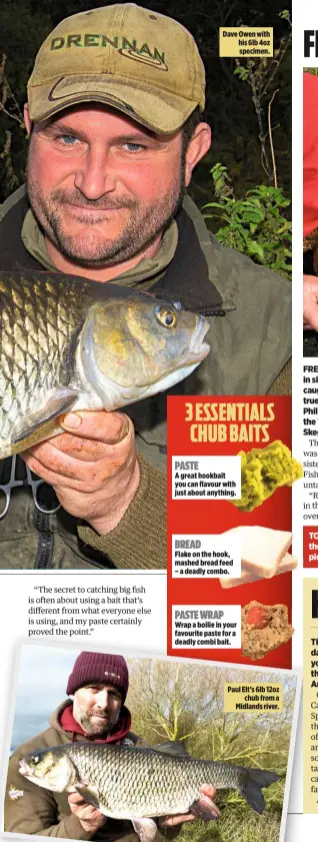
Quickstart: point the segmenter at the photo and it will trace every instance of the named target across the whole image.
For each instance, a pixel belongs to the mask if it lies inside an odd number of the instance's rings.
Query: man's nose
[[[96,698],[97,706],[101,708],[106,709],[109,703],[109,697],[108,690],[106,689],[102,689],[104,690],[101,690],[97,693]]]
[[[75,185],[87,199],[94,200],[98,199],[106,193],[113,192],[116,188],[116,177],[110,154],[105,148],[90,148],[80,161],[76,170],[74,182]]]

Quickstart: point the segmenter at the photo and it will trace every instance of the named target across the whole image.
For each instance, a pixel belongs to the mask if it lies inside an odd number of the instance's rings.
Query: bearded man
[[[102,283],[111,282],[163,295],[207,316],[211,324],[206,338],[213,349],[197,370],[172,390],[177,394],[244,395],[288,392],[290,380],[287,365],[291,351],[291,294],[289,282],[241,254],[223,247],[209,232],[200,213],[186,193],[194,168],[210,148],[211,130],[202,117],[205,99],[205,72],[196,43],[190,33],[175,20],[132,3],[105,6],[71,16],[60,23],[41,46],[29,83],[25,121],[30,140],[26,187],[19,188],[3,205],[0,227],[0,268],[10,270],[39,269],[89,278]],[[33,504],[22,460],[17,459],[16,478],[26,480],[13,496],[7,513],[1,522],[0,566],[7,568],[166,568],[165,496],[166,394],[159,394],[119,412],[70,412],[61,420],[63,434],[32,447],[22,455],[29,468],[48,485],[47,500],[40,509]],[[8,460],[0,472],[0,488],[13,473]],[[52,503],[50,488],[57,497]]]
[[[10,832],[44,836],[70,838],[76,840],[121,840],[125,842],[136,842],[138,831],[142,832],[142,819],[133,832],[131,822],[124,820],[115,820],[107,817],[77,793],[57,793],[38,786],[19,775],[20,760],[30,752],[78,741],[133,746],[146,746],[145,742],[131,731],[131,715],[124,703],[128,689],[129,680],[127,664],[124,658],[118,655],[84,651],[77,657],[67,683],[68,699],[61,704],[51,718],[50,728],[17,748],[9,760],[5,806],[5,828]],[[189,811],[186,815],[167,816],[158,820],[158,829],[154,842],[163,838],[174,839],[184,821],[195,821],[196,816]],[[203,785],[201,790],[205,811],[209,808],[211,819],[219,817],[219,812],[212,800],[216,791],[209,785]]]

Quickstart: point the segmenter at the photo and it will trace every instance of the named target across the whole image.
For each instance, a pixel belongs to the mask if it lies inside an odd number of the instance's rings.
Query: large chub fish
[[[209,345],[203,340],[209,326],[204,316],[184,310],[178,302],[174,303],[115,284],[96,282],[72,276],[43,272],[12,273],[0,271],[0,459],[24,449],[59,432],[58,417],[69,410],[102,409],[110,410],[117,409],[169,388],[192,372],[209,352]]]
[[[33,783],[56,792],[76,791],[82,795],[85,801],[93,805],[104,814],[115,819],[130,819],[141,842],[152,842],[157,828],[153,818],[168,815],[184,814],[190,811],[204,819],[215,818],[215,811],[211,811],[212,802],[200,797],[201,784],[210,784],[219,789],[233,788],[238,790],[255,811],[262,813],[265,807],[262,789],[278,780],[278,775],[271,771],[235,766],[228,763],[192,759],[180,743],[169,743],[155,749],[141,748],[122,745],[104,745],[77,742],[37,752],[33,752],[20,761],[20,773]]]

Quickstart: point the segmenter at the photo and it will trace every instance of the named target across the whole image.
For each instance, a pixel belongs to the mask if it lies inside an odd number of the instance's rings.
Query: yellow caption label
[[[318,579],[304,579],[304,601],[303,616],[304,620],[303,639],[304,644],[303,661],[303,707],[304,715],[303,738],[303,810],[305,814],[318,814]]]
[[[224,690],[224,712],[231,713],[241,711],[251,712],[252,711],[279,713],[283,711],[283,706],[282,685],[278,683],[264,682],[245,684],[237,682],[225,683]]]
[[[261,29],[257,28],[237,27],[219,27],[219,53],[220,57],[242,57],[259,58],[273,57],[273,27],[269,27]]]

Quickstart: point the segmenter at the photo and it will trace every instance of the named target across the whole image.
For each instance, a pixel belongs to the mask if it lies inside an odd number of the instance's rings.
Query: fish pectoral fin
[[[157,826],[154,820],[150,818],[144,818],[140,819],[131,819],[135,831],[139,838],[140,842],[152,842],[156,834],[157,830]]]
[[[78,794],[89,804],[93,806],[100,811],[104,813],[104,809],[100,803],[97,790],[93,787],[82,784],[75,784],[75,789]]]
[[[214,803],[208,796],[201,794],[199,799],[194,802],[190,807],[190,811],[199,818],[205,821],[216,819],[220,817],[220,812],[217,807]]]
[[[30,415],[29,420],[12,436],[12,452],[18,452],[57,433],[57,426],[54,422],[58,417],[69,410],[73,405],[77,397],[77,392],[66,387],[62,387],[54,392],[44,407],[38,412],[34,412]]]

